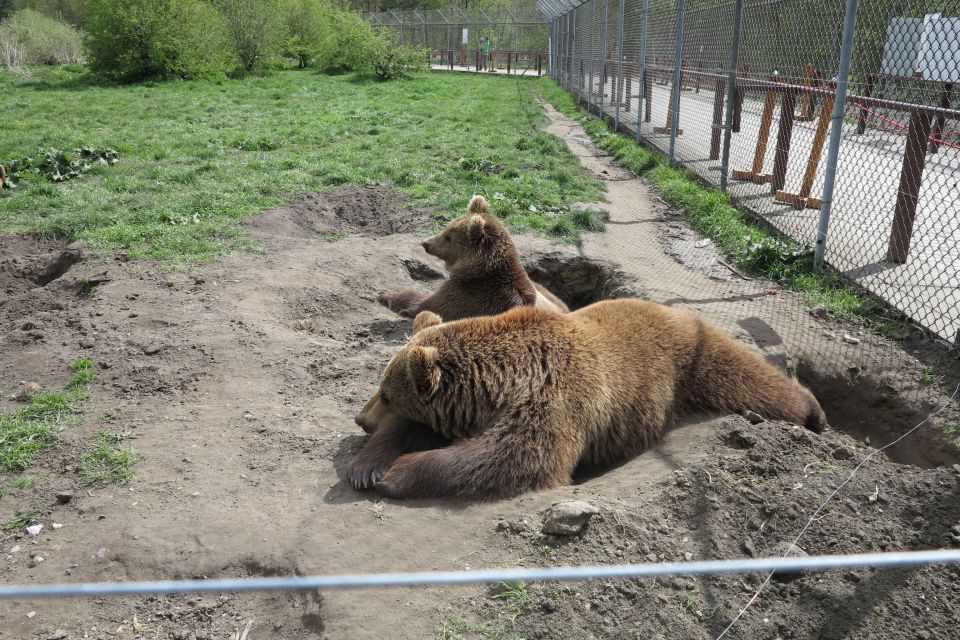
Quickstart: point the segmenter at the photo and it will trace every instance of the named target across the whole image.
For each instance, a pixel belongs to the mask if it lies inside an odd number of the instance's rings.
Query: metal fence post
[[[577,8],[580,16],[580,27],[578,37],[580,53],[580,67],[578,76],[579,78],[578,82],[579,86],[580,99],[582,100],[584,87],[584,81],[586,73],[585,69],[584,52],[584,45],[585,39],[584,35],[585,31],[584,26],[584,9],[582,4]]]
[[[636,141],[639,145],[642,139],[641,132],[643,117],[644,105],[646,86],[646,61],[647,37],[649,22],[649,8],[650,0],[643,0],[643,4],[641,24],[641,40],[639,56],[639,87],[636,129]]]
[[[623,51],[625,0],[619,0],[619,28],[617,50],[618,59],[617,64],[617,76],[616,89],[614,95],[614,99],[616,103],[615,110],[615,131],[619,131],[620,123],[620,112],[623,88],[623,73],[622,69],[624,56]],[[629,95],[626,99],[629,100]]]
[[[588,84],[588,112],[592,112],[593,83],[594,75],[594,59],[593,61],[595,38],[595,6],[598,0],[590,0],[591,9],[590,16],[590,49],[589,53],[590,65]]]
[[[824,188],[816,239],[814,262],[815,266],[821,267],[823,263],[830,218],[844,114],[849,82],[849,77],[856,24],[858,0],[846,0],[846,8],[844,20],[844,26],[836,88],[836,97],[834,105],[825,171]]]
[[[671,107],[673,115],[671,125],[669,149],[669,158],[672,164],[675,159],[675,149],[679,120],[679,110],[682,74],[681,70],[683,55],[683,41],[686,0],[678,0],[678,9],[676,39],[675,66],[673,84],[673,90],[671,94]]]
[[[609,0],[603,0],[604,4],[602,32],[602,42],[600,58],[599,89],[599,98],[597,102],[598,108],[598,116],[602,118],[604,114],[604,95],[606,86],[607,74],[607,61],[608,47],[607,38],[608,32]]]
[[[723,147],[721,165],[721,190],[727,191],[728,185],[729,163],[731,142],[733,109],[736,96],[737,79],[743,10],[743,0],[736,0],[734,10],[734,18],[731,48],[731,54],[724,121]]]

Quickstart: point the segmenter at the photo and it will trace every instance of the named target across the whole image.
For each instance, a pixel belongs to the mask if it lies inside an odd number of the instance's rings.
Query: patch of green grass
[[[42,392],[30,397],[24,405],[14,415],[0,415],[0,472],[16,472],[25,470],[38,452],[52,445],[56,440],[58,432],[78,420],[78,404],[86,399],[86,387],[96,374],[92,361],[81,359],[71,365],[75,373],[64,390]]]
[[[82,484],[89,485],[94,485],[111,483],[124,485],[128,483],[134,476],[133,466],[144,457],[129,447],[123,448],[118,445],[128,439],[130,435],[108,430],[101,430],[95,438],[95,448],[81,457],[78,472]]]
[[[24,512],[18,512],[11,517],[7,522],[2,525],[2,530],[7,531],[11,531],[25,527],[31,524],[35,519],[38,514],[38,510],[32,507]]]
[[[529,83],[497,78],[424,73],[404,82],[380,83],[350,76],[331,77],[297,69],[219,82],[176,81],[127,86],[100,85],[72,72],[33,68],[27,76],[0,71],[0,113],[17,113],[17,118],[0,118],[0,161],[36,153],[40,147],[72,148],[86,146],[117,149],[121,160],[111,167],[96,167],[80,178],[59,184],[27,182],[0,194],[0,229],[82,240],[94,246],[127,249],[133,257],[148,256],[181,266],[212,259],[230,250],[255,248],[239,223],[248,216],[304,194],[346,184],[390,183],[410,197],[414,206],[430,208],[447,217],[462,215],[473,193],[486,195],[497,214],[519,229],[532,229],[575,242],[583,230],[595,229],[572,220],[571,203],[601,200],[605,186],[591,176],[559,139],[539,130],[545,119]]]
[[[34,486],[39,483],[39,478],[35,476],[21,476],[6,484],[0,485],[0,498],[10,494],[17,490]]]
[[[549,78],[544,78],[538,87],[541,93],[557,110],[580,121],[596,145],[612,154],[620,164],[639,175],[646,175],[657,187],[666,202],[684,211],[692,226],[711,239],[734,264],[746,272],[780,281],[792,290],[805,294],[808,304],[813,307],[823,307],[836,317],[860,319],[871,330],[894,338],[902,329],[883,307],[852,290],[848,283],[832,270],[814,268],[812,247],[777,237],[765,228],[749,220],[733,203],[729,196],[718,189],[704,187],[693,174],[670,165],[664,156],[636,144],[633,138],[611,131],[605,122],[582,112],[568,93]]]

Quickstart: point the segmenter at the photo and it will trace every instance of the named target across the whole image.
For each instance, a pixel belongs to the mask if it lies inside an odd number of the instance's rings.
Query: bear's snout
[[[363,429],[367,433],[372,435],[373,431],[365,422],[362,417],[362,414],[359,413],[355,415],[354,420],[357,425]]]

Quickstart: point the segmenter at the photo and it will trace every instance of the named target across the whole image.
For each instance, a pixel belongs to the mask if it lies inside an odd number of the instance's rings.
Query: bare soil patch
[[[489,504],[385,501],[350,489],[344,470],[366,439],[351,418],[375,390],[382,368],[407,337],[411,324],[376,304],[378,289],[435,286],[441,267],[419,248],[427,217],[381,187],[337,189],[251,218],[251,230],[266,245],[264,254],[238,254],[188,273],[92,251],[46,284],[39,283],[67,248],[22,237],[0,237],[0,272],[9,291],[0,301],[0,407],[11,412],[20,404],[10,397],[22,381],[51,387],[68,379],[68,363],[83,355],[99,365],[81,425],[63,432],[61,444],[41,455],[29,471],[40,482],[0,498],[0,519],[34,507],[45,530],[34,540],[21,529],[0,533],[0,576],[7,583],[292,575],[670,560],[766,555],[794,536],[815,506],[869,450],[899,431],[932,400],[897,373],[912,357],[869,335],[845,351],[818,351],[826,331],[842,336],[843,325],[816,316],[788,292],[764,293],[775,284],[711,278],[664,253],[655,233],[666,216],[641,180],[610,182],[611,227],[576,249],[521,235],[516,240],[533,276],[577,307],[598,298],[637,295],[698,310],[774,361],[808,379],[817,379],[834,430],[820,437],[780,423],[749,424],[738,418],[687,420],[650,451],[613,469],[590,473],[574,485]],[[531,586],[522,603],[492,597],[485,587],[392,589],[350,592],[13,601],[0,602],[0,638],[134,638],[206,639],[232,637],[251,623],[250,639],[483,637],[574,638],[711,638],[759,584],[754,576]],[[775,583],[735,632],[735,638],[949,638],[960,606],[957,572],[933,568],[896,572],[853,572],[803,576]],[[959,544],[960,477],[944,441],[914,443],[896,459],[924,463],[918,467],[878,455],[818,521],[799,545],[809,553],[913,549]],[[133,448],[145,455],[130,486],[83,487],[75,471],[77,457],[103,427],[130,433]],[[541,514],[558,500],[583,499],[600,509],[582,536],[560,540],[539,533]],[[67,488],[76,494],[66,505],[55,498]],[[858,419],[854,437],[839,431]]]

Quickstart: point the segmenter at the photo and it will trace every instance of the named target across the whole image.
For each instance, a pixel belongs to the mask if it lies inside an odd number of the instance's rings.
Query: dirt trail
[[[860,455],[865,447],[840,434],[794,446],[790,427],[708,419],[675,430],[647,454],[572,486],[485,505],[386,502],[348,488],[343,473],[365,438],[351,418],[373,391],[383,367],[408,334],[410,325],[375,303],[378,289],[437,286],[410,278],[434,263],[421,251],[416,228],[427,220],[384,187],[349,187],[313,196],[250,219],[251,233],[264,244],[264,254],[238,254],[190,273],[171,273],[154,264],[91,251],[79,264],[62,257],[67,248],[9,237],[3,239],[0,273],[6,292],[0,307],[0,406],[9,413],[19,405],[8,398],[23,381],[53,387],[68,379],[68,363],[82,355],[100,364],[81,426],[64,431],[62,444],[41,456],[30,472],[42,478],[37,486],[0,498],[0,517],[35,506],[45,529],[34,542],[21,531],[0,534],[0,579],[7,583],[146,579],[476,568],[627,559],[683,558],[693,529],[671,510],[692,507],[674,492],[677,472],[726,460],[729,482],[740,488],[740,475],[758,484],[770,458],[789,460],[791,473],[835,448]],[[469,625],[462,637],[479,637],[483,627],[526,629],[527,637],[637,637],[632,627],[600,633],[607,625],[575,611],[608,611],[611,596],[602,589],[581,600],[576,591],[540,592],[517,621],[480,587],[292,594],[0,602],[0,638],[50,638],[59,628],[72,638],[167,638],[193,640],[228,638],[254,619],[249,638],[429,638],[442,626]],[[787,359],[794,335],[837,328],[814,318],[789,295],[758,293],[765,284],[715,280],[668,257],[656,232],[675,224],[645,186],[581,143],[576,128],[553,111],[551,130],[564,137],[592,171],[619,179],[609,183],[610,230],[587,239],[581,253],[526,236],[517,239],[533,270],[595,257],[579,275],[610,295],[637,294],[694,308],[715,317],[773,358]],[[132,433],[134,448],[146,455],[129,487],[79,488],[72,466],[94,432],[104,427]],[[537,531],[539,514],[559,499],[587,499],[602,510],[586,536],[547,553]],[[910,469],[909,483],[890,487],[888,518],[897,519],[922,489],[936,497],[954,486],[952,471]],[[744,504],[725,496],[717,529],[699,525],[724,544],[693,551],[741,555]],[[798,498],[779,488],[757,510],[775,501],[791,513],[806,512],[816,492],[835,477],[818,475]],[[948,500],[927,515],[937,542],[957,517]],[[618,602],[649,622],[662,603],[647,596]],[[690,617],[671,638],[706,637],[707,622]],[[781,599],[793,616],[821,610],[823,606],[784,594]],[[641,531],[637,523],[661,513],[669,531]],[[730,434],[770,428],[773,445]],[[735,610],[744,594],[735,588],[723,594],[723,613]],[[895,548],[920,544],[892,530],[885,543]],[[77,489],[73,502],[58,506],[53,495],[65,488]],[[954,592],[932,595],[939,614],[941,601],[957,610]],[[652,586],[672,602],[687,590]],[[891,482],[900,466],[883,462],[883,477]],[[760,625],[742,637],[772,637]],[[885,355],[865,339],[861,353]],[[750,314],[743,315],[745,290],[751,292]],[[774,520],[786,533],[796,523]],[[766,340],[757,319],[773,329]],[[862,545],[880,544],[880,538],[865,537]],[[552,606],[558,617],[540,619]],[[790,318],[804,321],[791,333]],[[941,585],[920,581],[918,590]]]

